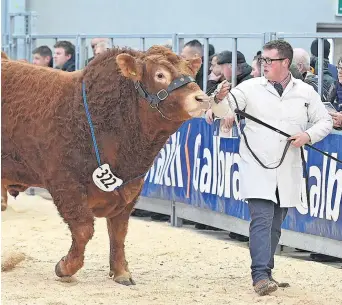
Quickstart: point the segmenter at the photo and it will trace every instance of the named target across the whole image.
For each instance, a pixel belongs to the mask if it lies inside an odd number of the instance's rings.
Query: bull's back
[[[2,62],[2,76],[1,83],[2,95],[1,99],[2,105],[2,155],[17,156],[22,162],[29,163],[33,162],[31,167],[35,167],[35,159],[40,158],[47,158],[42,163],[48,160],[52,161],[54,155],[58,158],[61,140],[65,134],[67,129],[65,125],[66,121],[70,120],[71,110],[75,89],[78,84],[74,75],[48,68],[40,67],[25,63],[4,59]]]
[[[43,127],[48,127],[56,121],[56,117],[65,111],[65,116],[69,112],[75,88],[76,80],[71,74],[69,78],[65,73],[48,68],[40,67],[29,64],[8,60],[3,60],[2,65],[2,78],[1,82],[2,96],[2,125],[3,131],[16,131],[20,133],[35,134]]]

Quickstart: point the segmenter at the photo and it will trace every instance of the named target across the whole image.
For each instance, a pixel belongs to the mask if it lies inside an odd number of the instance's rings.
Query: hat
[[[232,52],[228,51],[224,51],[220,53],[219,52],[217,59],[217,64],[222,65],[220,64],[230,63],[228,64],[232,63]],[[237,51],[237,62],[238,64],[242,63],[246,63],[246,61],[244,55],[239,51]]]
[[[329,58],[330,50],[330,44],[328,40],[326,39],[324,39],[324,58],[327,59]],[[318,57],[318,39],[316,39],[312,42],[311,47],[311,52],[314,56]]]

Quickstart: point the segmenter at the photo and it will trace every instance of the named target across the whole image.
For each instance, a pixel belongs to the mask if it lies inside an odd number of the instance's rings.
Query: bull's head
[[[189,119],[191,117],[200,117],[209,106],[207,96],[198,86],[193,79],[200,68],[202,63],[201,59],[197,58],[190,61],[186,61],[167,48],[162,46],[155,46],[151,48],[139,58],[133,56],[125,53],[118,55],[116,59],[118,65],[121,71],[124,76],[133,80],[140,95],[149,102],[151,106],[158,109],[162,115],[174,121],[181,121]]]

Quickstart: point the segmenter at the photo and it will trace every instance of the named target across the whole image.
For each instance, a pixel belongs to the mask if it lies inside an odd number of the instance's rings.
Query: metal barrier
[[[140,50],[146,51],[146,39],[171,39],[173,51],[179,54],[184,45],[185,39],[198,39],[203,41],[203,71],[209,71],[209,39],[232,39],[232,86],[235,87],[237,80],[237,59],[238,39],[260,39],[260,48],[269,41],[275,39],[304,38],[318,38],[318,82],[319,94],[322,95],[323,73],[323,39],[333,39],[338,38],[342,39],[342,34],[338,33],[297,33],[267,32],[263,33],[237,34],[232,33],[222,34],[190,34],[176,33],[154,34],[86,34],[71,34],[65,35],[61,34],[51,35],[37,35],[33,34],[23,35],[17,35],[12,33],[14,26],[14,14],[11,18],[10,32],[8,35],[8,43],[2,49],[7,50],[11,58],[17,59],[18,49],[18,40],[24,40],[25,57],[28,61],[32,61],[32,51],[37,45],[37,40],[42,39],[53,39],[57,42],[59,40],[66,40],[70,39],[75,40],[75,61],[76,69],[83,69],[88,58],[88,50],[86,40],[94,38],[109,38],[113,46],[115,39],[140,39]],[[203,73],[203,90],[206,91],[208,77],[207,73]],[[26,14],[29,21],[33,19],[31,14]],[[15,15],[20,17],[20,14]]]
[[[342,39],[342,33],[318,33],[320,34],[312,33],[289,33],[277,32],[279,33],[275,33],[275,38],[278,39],[300,38],[305,38],[318,39],[318,92],[322,97],[323,81],[323,69],[324,49],[324,39],[335,39],[337,38]]]

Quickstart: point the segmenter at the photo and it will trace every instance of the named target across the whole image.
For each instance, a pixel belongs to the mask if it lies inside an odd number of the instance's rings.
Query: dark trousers
[[[254,286],[258,281],[269,278],[274,267],[274,256],[281,234],[281,226],[287,214],[287,208],[280,208],[279,204],[275,204],[273,201],[262,199],[249,199],[248,204],[251,218],[250,227],[250,240],[249,245],[252,262],[251,266],[252,272],[251,271]]]

